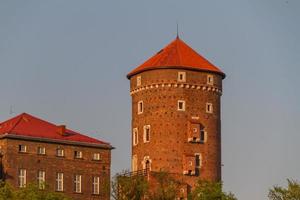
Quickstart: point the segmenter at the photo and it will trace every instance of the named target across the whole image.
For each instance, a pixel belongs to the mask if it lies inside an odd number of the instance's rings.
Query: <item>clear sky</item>
[[[180,37],[197,51],[223,70],[227,75],[224,84],[222,100],[222,161],[224,165],[222,169],[225,191],[233,191],[240,200],[266,200],[268,188],[275,184],[285,184],[286,177],[300,180],[300,104],[299,80],[300,68],[300,0],[198,0],[191,1],[173,0],[135,0],[106,0],[63,0],[39,1],[25,0],[0,0],[0,122],[22,112],[26,112],[58,124],[66,124],[73,129],[110,142],[116,147],[112,156],[112,174],[130,167],[130,145],[131,99],[129,93],[129,82],[126,78],[126,74],[162,48],[176,37],[176,24],[178,20]],[[14,113],[10,114],[11,105]]]

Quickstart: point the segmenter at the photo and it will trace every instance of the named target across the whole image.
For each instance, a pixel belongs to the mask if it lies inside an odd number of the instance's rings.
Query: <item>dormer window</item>
[[[214,84],[214,80],[212,75],[207,75],[207,84],[209,85],[213,85]]]
[[[206,112],[209,113],[213,113],[213,104],[211,103],[206,103]]]
[[[177,78],[178,82],[186,82],[186,72],[178,72],[178,80]]]
[[[185,111],[185,101],[183,100],[178,100],[178,106],[177,110],[180,111]]]
[[[140,86],[141,84],[141,76],[137,76],[137,80],[136,78],[137,82],[137,86]]]
[[[142,114],[143,112],[143,101],[139,101],[138,104],[138,114]]]

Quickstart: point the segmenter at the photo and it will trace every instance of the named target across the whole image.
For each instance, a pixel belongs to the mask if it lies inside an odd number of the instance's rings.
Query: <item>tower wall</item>
[[[220,99],[222,92],[222,78],[219,74],[208,72],[194,71],[182,69],[156,69],[139,73],[130,78],[130,91],[132,98],[132,166],[133,170],[140,170],[149,165],[151,171],[158,171],[163,170],[184,177],[184,180],[192,187],[199,178],[218,181],[221,180],[221,131],[220,108]],[[149,142],[143,142],[144,132],[144,126],[150,125],[150,138]],[[197,164],[195,160],[195,155],[200,155],[200,165],[199,174],[193,170]],[[185,101],[185,111],[178,111],[178,100]],[[179,73],[185,73],[185,81],[178,80]],[[139,114],[138,107],[141,100],[143,103],[143,112]],[[207,103],[212,105],[213,113],[207,113]],[[134,145],[134,133],[137,129],[138,143]],[[200,128],[204,133],[204,139],[200,141]],[[208,84],[208,76],[213,77],[213,84]],[[200,125],[199,132],[194,132]],[[193,138],[194,135],[199,138]],[[138,83],[140,78],[140,85]]]

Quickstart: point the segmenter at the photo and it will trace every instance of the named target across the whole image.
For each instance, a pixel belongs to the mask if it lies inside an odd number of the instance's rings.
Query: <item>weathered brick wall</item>
[[[155,69],[157,70],[146,71],[131,77],[130,82],[130,89],[132,97],[132,128],[138,128],[138,145],[132,147],[132,155],[137,155],[138,170],[143,168],[142,161],[146,155],[151,159],[151,170],[156,171],[163,170],[182,175],[186,164],[184,160],[185,155],[190,154],[201,153],[202,159],[202,164],[199,177],[193,176],[184,176],[187,183],[194,185],[196,180],[200,178],[211,180],[221,180],[221,142],[220,99],[222,87],[222,77],[214,73],[174,69]],[[204,124],[207,135],[207,140],[204,144],[200,143],[192,143],[188,142],[188,137],[189,123],[193,122]],[[151,138],[149,143],[143,143],[143,125],[151,125]],[[177,100],[185,100],[186,104],[185,111],[177,111]],[[186,72],[186,82],[177,82],[178,72]],[[142,114],[137,114],[138,102],[143,100],[144,110]],[[213,103],[213,113],[206,113],[206,103]],[[214,85],[207,85],[207,75],[212,75],[214,79]],[[137,86],[137,76],[141,76],[141,86]]]
[[[69,145],[50,143],[28,141],[12,139],[2,139],[0,141],[1,149],[3,149],[3,168],[6,175],[6,181],[18,188],[18,169],[27,169],[27,183],[33,182],[37,184],[37,174],[38,170],[44,170],[46,173],[46,185],[53,191],[55,191],[56,179],[56,172],[64,172],[64,193],[76,200],[85,200],[108,199],[109,193],[104,188],[109,180],[110,176],[110,171],[111,155],[110,150],[106,149]],[[82,193],[78,194],[74,192],[74,175],[76,174],[82,175]],[[92,195],[92,180],[93,176],[100,176],[100,195]],[[64,149],[64,157],[56,157],[56,149],[59,147]],[[82,151],[83,157],[82,159],[74,159],[74,150]],[[40,146],[46,148],[46,155],[37,155],[37,149]],[[101,156],[101,161],[96,161],[92,160],[93,153],[97,153],[99,152]],[[27,146],[27,153],[20,153],[18,148],[20,144]]]

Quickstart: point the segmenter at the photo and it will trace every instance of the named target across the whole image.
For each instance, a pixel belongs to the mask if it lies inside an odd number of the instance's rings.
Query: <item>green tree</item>
[[[34,184],[28,184],[27,187],[19,189],[15,189],[8,184],[4,182],[0,182],[0,200],[71,200],[62,194],[57,193],[49,191],[47,187],[46,186],[44,190],[39,189],[38,185]]]
[[[180,184],[180,182],[175,179],[167,172],[162,171],[160,172],[155,172],[150,175],[152,175],[151,178],[155,179],[154,182],[155,185],[148,191],[147,195],[150,200],[175,200],[178,193]]]
[[[112,198],[118,200],[141,200],[144,196],[148,190],[148,183],[145,176],[141,175],[137,175],[131,174],[128,172],[124,172],[121,174],[116,174],[113,179],[111,183],[112,191]]]
[[[237,200],[237,198],[231,193],[226,193],[222,191],[222,183],[220,182],[213,182],[209,181],[199,180],[195,188],[188,198],[191,200]]]
[[[269,192],[268,196],[270,200],[300,200],[300,183],[297,181],[292,180],[288,179],[288,184],[287,188],[286,188],[279,186],[274,186],[271,190],[270,188]]]

